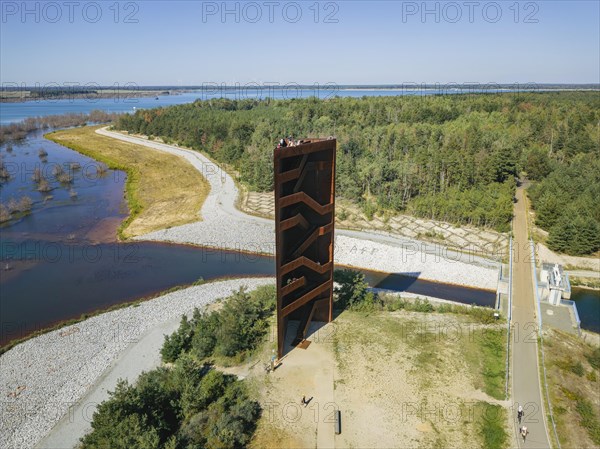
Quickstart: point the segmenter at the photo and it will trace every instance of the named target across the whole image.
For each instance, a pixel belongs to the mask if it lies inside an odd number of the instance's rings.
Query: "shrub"
[[[0,223],[10,220],[11,216],[9,209],[4,205],[2,204],[0,204]]]
[[[213,356],[229,358],[234,357],[241,357],[255,349],[268,330],[268,319],[271,315],[275,307],[275,292],[272,286],[261,287],[250,293],[241,289],[225,300],[223,306],[220,310],[204,314],[195,308],[192,319],[188,322],[184,316],[179,329],[171,335],[165,337],[165,342],[161,352],[164,361],[169,362],[175,360],[182,354],[188,352],[201,360]]]
[[[190,347],[192,336],[192,328],[185,315],[183,315],[178,330],[169,336],[165,334],[165,340],[162,348],[161,349],[161,353],[163,361],[168,362],[174,362],[182,352],[188,351]]]
[[[373,220],[375,212],[377,210],[375,205],[369,200],[367,200],[363,205],[362,209],[364,214],[368,221],[369,221]]]
[[[576,363],[572,363],[570,367],[571,372],[572,372],[578,376],[581,377],[585,374],[585,372],[582,364],[581,361],[577,361]]]
[[[260,405],[250,398],[243,383],[232,376],[221,373],[185,355],[179,358],[172,369],[160,368],[142,374],[134,386],[120,379],[115,391],[109,393],[109,399],[100,404],[93,416],[92,431],[81,439],[83,449],[94,449],[115,448],[119,449],[198,448],[216,449],[246,447],[250,441],[261,413]]]
[[[98,176],[102,176],[106,174],[108,170],[108,166],[106,164],[102,163],[98,163],[96,166],[96,171]]]
[[[595,371],[593,369],[586,374],[586,378],[590,381],[592,382],[596,382],[597,380],[597,375]]]
[[[57,181],[61,183],[62,184],[69,184],[73,182],[73,177],[68,173],[63,171],[63,172],[56,176]]]
[[[334,271],[334,281],[340,285],[333,290],[337,296],[337,305],[343,309],[349,308],[349,309],[365,311],[371,311],[382,304],[376,294],[368,290],[368,285],[365,281],[365,275],[357,271],[348,269]]]
[[[39,183],[42,179],[43,177],[40,168],[35,168],[34,173],[32,176],[32,180],[36,183]]]
[[[586,355],[586,357],[591,366],[596,369],[600,369],[600,347],[596,347],[590,354]]]
[[[433,306],[428,299],[423,300],[419,298],[417,298],[414,303],[410,304],[409,310],[415,311],[418,312],[429,313],[435,310]]]
[[[19,208],[18,209],[18,204],[15,198],[10,198],[8,202],[7,207],[9,211],[12,215],[12,213],[18,212]]]
[[[18,203],[18,207],[20,212],[29,212],[32,208],[33,202],[31,198],[27,196],[22,196],[24,197],[21,197]]]
[[[52,171],[52,175],[56,177],[57,177],[65,172],[62,166],[58,164],[57,164],[53,166]]]
[[[11,178],[10,173],[7,169],[2,160],[0,160],[0,180],[2,181],[6,181],[10,179]]]
[[[42,177],[39,182],[38,185],[38,191],[43,192],[48,192],[52,190],[52,189],[49,183],[46,179]]]
[[[400,297],[391,295],[390,296],[389,294],[388,299],[383,300],[384,302],[384,306],[387,311],[396,311],[401,310],[406,308],[407,304],[407,302]],[[380,295],[380,298],[382,298],[382,295]]]
[[[594,411],[592,403],[588,400],[583,398],[579,398],[576,403],[576,409],[581,418],[581,425],[586,429],[589,436],[595,444],[600,445],[600,422]]]

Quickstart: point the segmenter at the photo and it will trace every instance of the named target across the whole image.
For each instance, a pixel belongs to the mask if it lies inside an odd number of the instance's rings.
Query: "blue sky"
[[[48,84],[79,83],[157,85],[199,85],[203,83],[294,83],[307,84],[332,82],[340,84],[438,83],[596,83],[600,82],[600,7],[597,1],[556,1],[516,2],[511,0],[494,2],[420,2],[384,1],[290,2],[284,1],[228,2],[225,7],[231,12],[223,16],[223,3],[194,1],[176,2],[149,1],[129,2],[80,2],[72,7],[68,2],[28,2],[25,12],[21,2],[3,1],[0,37],[0,76],[2,83]],[[423,4],[430,12],[423,16]]]

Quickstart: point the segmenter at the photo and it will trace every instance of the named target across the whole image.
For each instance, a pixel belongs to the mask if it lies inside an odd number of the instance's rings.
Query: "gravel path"
[[[239,192],[232,178],[216,164],[198,152],[111,131],[101,128],[95,132],[102,135],[141,145],[180,156],[187,160],[206,177],[210,184],[211,190],[201,210],[202,221],[154,232],[136,238],[140,240],[165,241],[179,243],[188,243],[222,249],[240,250],[274,255],[275,249],[274,220],[247,215],[235,207]],[[405,238],[381,232],[364,232],[335,229],[335,262],[344,265],[392,273],[412,274],[422,279],[479,288],[497,290],[498,264],[488,259],[450,250],[443,246]]]
[[[243,286],[253,289],[261,285],[273,283],[273,278],[260,278],[214,282],[181,290],[144,302],[139,305],[101,314],[74,325],[62,328],[31,339],[14,347],[0,357],[0,392],[2,399],[2,418],[0,422],[0,449],[71,448],[89,428],[89,421],[97,404],[108,397],[107,391],[113,390],[119,377],[135,380],[142,371],[154,368],[160,361],[157,350],[162,346],[163,334],[172,332],[177,327],[181,314],[190,314],[195,307],[201,307],[226,296]]]

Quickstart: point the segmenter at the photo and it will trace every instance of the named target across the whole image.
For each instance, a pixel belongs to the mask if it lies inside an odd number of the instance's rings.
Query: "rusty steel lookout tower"
[[[297,333],[292,336],[294,346],[304,341],[311,322],[316,321],[328,322],[332,321],[333,295],[334,225],[335,215],[335,171],[336,139],[306,139],[297,145],[274,150],[275,221],[276,227],[277,326],[278,336],[278,358],[284,355],[288,323],[293,320],[298,323]]]

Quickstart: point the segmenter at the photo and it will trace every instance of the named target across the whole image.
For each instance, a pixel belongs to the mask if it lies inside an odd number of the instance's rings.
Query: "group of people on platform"
[[[292,137],[293,136],[290,136],[286,138],[281,138],[277,146],[277,149],[280,149],[288,147],[292,147],[300,145],[303,142],[299,140],[295,141]]]

